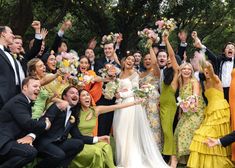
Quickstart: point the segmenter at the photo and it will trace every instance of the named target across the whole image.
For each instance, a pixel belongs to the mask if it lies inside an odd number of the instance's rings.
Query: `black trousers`
[[[8,142],[13,144],[12,145],[9,152],[5,155],[4,156],[0,156],[1,160],[0,165],[1,163],[0,168],[21,168],[34,160],[34,159],[37,155],[37,151],[34,147],[27,144],[20,144],[15,141],[13,142]]]
[[[224,93],[224,97],[229,103],[229,87],[225,87],[223,89]]]
[[[36,166],[36,168],[46,168],[46,167],[50,168],[63,167],[67,167],[75,156],[83,149],[84,145],[83,141],[78,139],[67,139],[67,140],[60,142],[55,142],[47,144],[40,152],[39,150],[39,155],[43,158],[41,162],[39,162]]]

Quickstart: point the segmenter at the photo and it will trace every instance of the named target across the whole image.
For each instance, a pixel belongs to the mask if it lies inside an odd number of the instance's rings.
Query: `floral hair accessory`
[[[116,43],[118,38],[120,35],[119,33],[114,33],[112,32],[108,35],[104,35],[102,38],[101,47],[103,48],[105,44],[113,43],[114,45]]]

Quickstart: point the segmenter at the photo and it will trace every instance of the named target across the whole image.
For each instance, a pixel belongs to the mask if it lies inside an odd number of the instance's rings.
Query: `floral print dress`
[[[160,119],[159,103],[159,99],[160,95],[158,90],[159,88],[159,79],[155,77],[152,73],[149,73],[149,74],[142,78],[140,78],[140,87],[143,85],[150,84],[154,86],[155,86],[155,88],[150,94],[145,102],[145,107],[147,115],[148,120],[154,136],[155,140],[160,152],[162,151],[163,143],[163,137],[161,124]]]
[[[188,110],[187,112],[182,112],[181,116],[176,128],[174,136],[176,145],[176,154],[178,159],[183,159],[182,156],[188,156],[190,153],[189,147],[191,143],[195,130],[198,129],[204,117],[204,112],[205,104],[201,94],[198,98],[198,100],[197,111]],[[180,87],[180,91],[179,95],[181,99],[187,99],[188,97],[193,95],[193,86],[192,82],[190,82],[181,88]]]

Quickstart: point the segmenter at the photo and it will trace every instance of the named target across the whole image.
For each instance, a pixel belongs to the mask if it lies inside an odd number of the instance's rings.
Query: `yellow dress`
[[[208,100],[208,104],[205,110],[205,117],[202,123],[199,128],[195,131],[194,136],[192,142],[190,146],[190,156],[188,162],[187,167],[196,168],[227,168],[234,167],[232,162],[230,160],[231,151],[230,146],[225,148],[220,145],[210,148],[206,144],[202,143],[209,137],[216,139],[220,138],[230,133],[231,129],[230,128],[230,116],[229,105],[224,98],[223,92],[218,90],[214,88],[210,88],[205,91],[205,94]]]

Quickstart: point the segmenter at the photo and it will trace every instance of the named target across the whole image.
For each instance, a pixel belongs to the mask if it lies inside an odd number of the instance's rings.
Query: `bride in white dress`
[[[156,144],[147,119],[146,113],[144,109],[141,105],[135,105],[135,106],[124,108],[120,110],[116,110],[114,114],[113,124],[113,128],[114,136],[116,143],[116,160],[117,166],[128,168],[167,168],[169,167],[165,162],[162,157]],[[135,60],[134,56],[127,56],[123,63],[124,69],[120,76],[120,92],[116,94],[116,97],[119,98],[119,103],[130,102],[134,102],[134,96],[132,90],[135,87],[139,87],[139,76],[137,72],[133,68]]]

